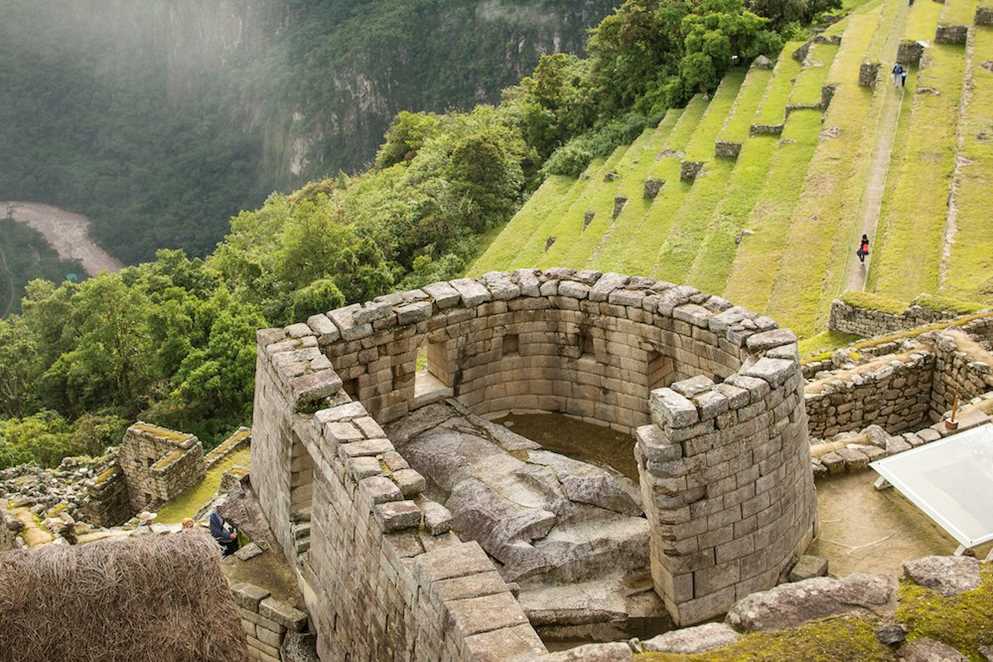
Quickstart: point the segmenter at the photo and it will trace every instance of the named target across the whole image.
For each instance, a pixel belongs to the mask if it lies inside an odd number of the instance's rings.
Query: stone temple
[[[603,620],[665,618],[682,627],[722,616],[737,600],[780,583],[817,532],[804,386],[795,337],[773,321],[686,286],[609,273],[555,269],[518,271],[439,283],[311,317],[307,322],[259,332],[253,439],[252,483],[275,539],[295,568],[324,660],[510,659],[547,653],[536,627],[597,628]],[[561,413],[633,436],[638,482],[543,449],[489,420],[508,411]],[[630,577],[643,571],[643,591],[631,589]],[[591,603],[577,606],[576,593],[595,596]]]

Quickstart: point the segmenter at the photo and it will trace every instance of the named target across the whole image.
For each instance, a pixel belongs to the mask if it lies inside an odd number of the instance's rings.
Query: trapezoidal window
[[[418,349],[415,368],[415,380],[413,409],[451,397],[455,394],[452,387],[452,372],[449,359],[447,342],[431,342],[426,336]]]

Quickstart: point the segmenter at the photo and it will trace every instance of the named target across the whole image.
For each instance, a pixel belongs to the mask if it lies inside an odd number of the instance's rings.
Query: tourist
[[[211,513],[209,521],[211,534],[217,542],[222,547],[222,556],[227,557],[237,551],[239,547],[237,531],[227,523],[221,515],[216,510]]]
[[[191,518],[187,517],[182,520],[182,528],[184,531],[189,530],[193,530],[195,527],[195,521]]]
[[[892,70],[893,80],[895,86],[900,86],[903,73],[904,69],[900,63],[896,63]]]
[[[864,263],[866,258],[869,254],[869,240],[866,234],[863,234],[857,254],[860,260],[860,262]]]
[[[902,69],[901,74],[901,88],[905,87],[906,80],[908,75],[908,71],[906,69]]]

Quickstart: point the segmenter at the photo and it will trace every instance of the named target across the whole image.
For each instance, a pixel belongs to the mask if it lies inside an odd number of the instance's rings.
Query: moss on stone
[[[948,311],[960,314],[968,314],[977,312],[989,307],[978,303],[964,301],[945,296],[930,294],[923,294],[915,298],[912,303],[924,308],[940,312]]]
[[[946,597],[937,592],[917,585],[906,580],[902,581],[899,590],[899,603],[896,614],[897,620],[905,625],[909,631],[908,639],[927,637],[943,642],[973,659],[979,661],[986,659],[979,651],[979,646],[993,646],[993,566],[987,564],[981,571],[981,583],[979,587],[956,596]]]
[[[841,296],[841,300],[848,305],[860,309],[874,310],[890,314],[897,315],[902,314],[908,307],[907,303],[869,292],[859,291],[848,291]]]
[[[690,655],[651,653],[634,656],[640,662],[738,662],[800,660],[804,662],[835,662],[841,660],[858,660],[862,662],[886,661],[895,659],[889,649],[877,641],[874,634],[874,622],[864,618],[842,617],[813,622],[788,630],[747,634],[732,645],[712,652]]]

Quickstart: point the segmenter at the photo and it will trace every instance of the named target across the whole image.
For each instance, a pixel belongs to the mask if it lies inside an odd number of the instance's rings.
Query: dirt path
[[[890,72],[894,61],[882,61],[876,91],[884,95],[880,117],[875,128],[877,139],[873,154],[866,188],[863,194],[860,215],[861,234],[867,235],[871,246],[875,246],[876,234],[895,136],[901,112],[904,95],[913,92],[895,86]],[[853,245],[848,264],[845,291],[864,291],[871,260],[870,256],[864,264],[857,259]],[[882,52],[895,57],[907,18],[908,6],[903,6],[887,38]]]
[[[38,203],[11,201],[0,201],[0,215],[8,216],[31,227],[41,233],[49,244],[62,259],[78,260],[89,275],[120,270],[123,265],[94,242],[89,235],[90,220],[86,217],[55,207]]]

